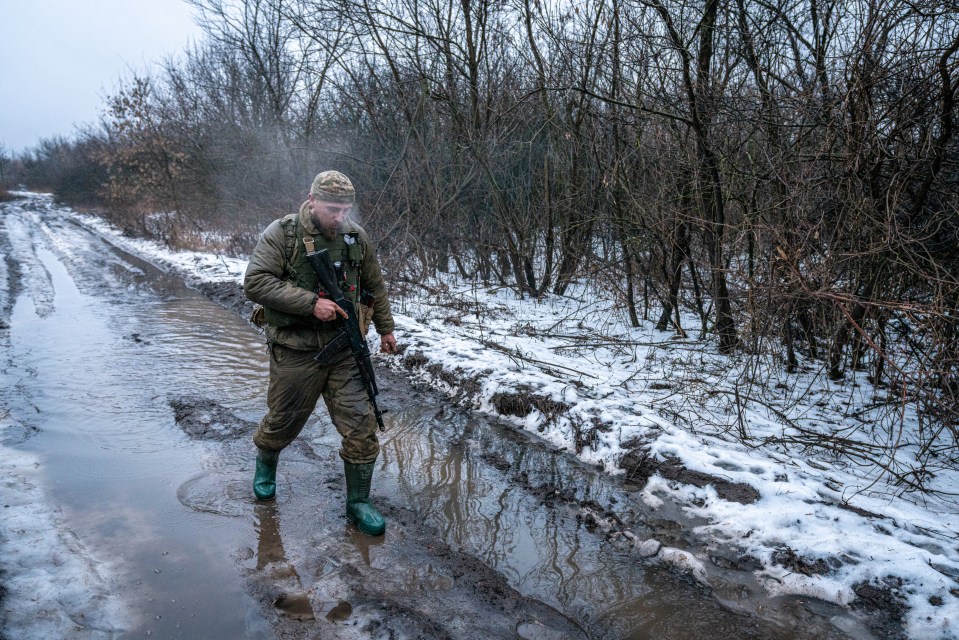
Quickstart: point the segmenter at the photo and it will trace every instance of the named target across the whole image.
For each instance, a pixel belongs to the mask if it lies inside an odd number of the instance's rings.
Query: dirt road
[[[344,490],[336,433],[319,409],[300,439],[282,454],[276,503],[256,504],[252,498],[252,430],[264,407],[267,366],[261,337],[236,313],[76,224],[47,200],[36,198],[3,205],[0,221],[2,386],[0,417],[7,515],[16,515],[19,525],[2,528],[1,620],[10,637],[453,638],[873,638],[854,615],[830,604],[797,598],[768,598],[751,577],[751,559],[731,556],[720,547],[703,549],[687,531],[692,524],[667,505],[653,512],[619,483],[524,435],[448,405],[442,398],[380,367],[381,406],[390,410],[374,483],[375,499],[389,522],[386,535],[374,540],[359,533],[344,520]],[[674,564],[645,559],[635,542],[648,539],[676,550]],[[226,305],[236,305],[235,291],[208,291]],[[708,563],[708,581],[699,574],[703,559]],[[67,592],[54,585],[64,581],[77,587]]]

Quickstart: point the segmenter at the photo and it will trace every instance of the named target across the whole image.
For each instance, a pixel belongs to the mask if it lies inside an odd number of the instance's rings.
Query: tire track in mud
[[[0,263],[0,332],[0,346],[3,350],[4,364],[0,373],[7,389],[26,398],[30,398],[29,379],[36,373],[11,361],[10,344],[10,330],[14,308],[19,297],[26,291],[29,284],[39,284],[52,297],[52,286],[49,274],[38,259],[31,244],[24,248],[22,239],[12,234],[23,234],[22,217],[25,213],[20,206],[21,199],[0,203],[0,254],[4,255]],[[0,422],[4,427],[0,442],[10,444],[22,441],[37,431],[35,426],[9,422],[9,408],[5,399],[0,407]],[[48,314],[53,305],[50,301],[45,310]],[[39,295],[32,298],[36,307]],[[40,273],[46,277],[29,276]],[[39,413],[40,409],[34,404],[35,411]]]
[[[27,419],[43,414],[31,389],[38,374],[29,364],[17,361],[11,351],[10,333],[15,306],[22,294],[29,293],[37,317],[46,318],[53,312],[54,291],[52,277],[35,250],[30,211],[19,206],[23,201],[0,203],[0,326],[0,346],[3,350],[3,366],[0,372],[0,439],[0,504],[3,513],[0,537],[0,637],[31,639],[66,637],[82,640],[118,636],[123,630],[123,622],[129,615],[120,599],[111,573],[66,523],[60,509],[51,504],[45,488],[38,480],[37,471],[42,465],[39,457],[14,447],[39,433],[39,426],[18,421],[11,411],[13,398],[28,410]]]
[[[54,297],[52,278],[36,252],[33,236],[37,233],[37,213],[30,209],[19,206],[18,201],[3,204],[4,213],[2,221],[2,248],[5,254],[6,279],[10,287],[6,297],[2,302],[3,318],[8,326],[16,299],[25,291],[30,294],[36,314],[42,318],[48,317],[53,311]]]
[[[0,219],[0,253],[4,256],[0,264],[0,333],[9,330],[11,317],[15,301],[21,290],[22,275],[18,261],[13,257],[13,248],[9,238],[7,226],[8,216],[4,215]]]

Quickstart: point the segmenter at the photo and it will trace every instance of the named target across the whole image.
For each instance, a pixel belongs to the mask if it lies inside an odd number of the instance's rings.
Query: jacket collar
[[[319,230],[313,222],[309,205],[309,201],[304,201],[299,210],[299,222],[305,233],[315,236],[320,234]]]

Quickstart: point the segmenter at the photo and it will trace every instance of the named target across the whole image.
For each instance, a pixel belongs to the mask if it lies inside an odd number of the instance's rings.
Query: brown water
[[[175,422],[170,401],[186,397],[213,399],[241,421],[258,421],[263,409],[267,371],[262,339],[242,319],[139,260],[117,250],[50,210],[6,209],[5,228],[14,258],[23,266],[22,289],[11,316],[3,400],[12,420],[37,434],[15,445],[39,456],[45,494],[61,511],[63,524],[115,573],[117,588],[130,613],[119,636],[175,638],[267,638],[312,628],[323,637],[384,637],[398,606],[413,612],[398,638],[425,619],[444,620],[451,637],[470,638],[487,624],[490,638],[504,625],[517,637],[676,638],[870,638],[856,619],[835,606],[798,599],[768,599],[748,572],[710,566],[710,588],[638,556],[630,546],[584,522],[584,503],[611,507],[634,526],[633,533],[682,548],[697,545],[668,508],[652,513],[617,483],[526,437],[444,405],[436,397],[385,373],[383,404],[390,409],[374,490],[391,521],[386,537],[374,541],[357,534],[342,518],[342,488],[336,436],[321,410],[295,446],[283,453],[277,503],[255,505],[251,498],[252,450],[248,434],[201,440],[187,436]],[[472,557],[499,573],[514,592],[546,604],[505,623],[509,590],[459,570]]]

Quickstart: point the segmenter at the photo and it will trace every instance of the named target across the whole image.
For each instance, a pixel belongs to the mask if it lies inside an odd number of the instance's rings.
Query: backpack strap
[[[293,266],[296,255],[297,245],[298,214],[290,214],[281,219],[285,237],[284,244],[286,262],[285,268],[291,279],[296,277],[296,272]]]

